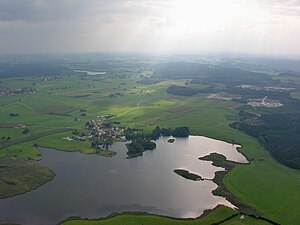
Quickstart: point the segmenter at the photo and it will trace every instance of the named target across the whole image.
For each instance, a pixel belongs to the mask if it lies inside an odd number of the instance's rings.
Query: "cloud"
[[[30,22],[39,21],[46,21],[66,19],[72,19],[90,15],[90,13],[95,13],[97,8],[97,13],[103,14],[109,14],[111,10],[115,10],[115,5],[121,2],[116,0],[98,0],[100,1],[94,0],[0,0],[0,20],[9,21],[26,21]]]
[[[0,0],[0,21],[21,21],[34,22],[38,21],[40,22],[57,20],[81,18],[97,16],[120,15],[126,15],[132,17],[138,17],[147,15],[155,10],[155,8],[160,10],[168,5],[155,0],[144,0],[140,1],[136,0],[129,1],[125,0]]]
[[[297,39],[300,35],[300,0],[180,0],[49,0],[0,0],[0,53],[11,52],[17,53],[57,51],[160,51],[169,50],[190,51],[240,51],[247,52],[251,51],[272,53],[276,52],[289,53],[300,52],[300,48]]]
[[[283,17],[300,17],[300,1],[298,0],[265,0],[263,1],[253,2],[253,4],[257,4],[257,6],[262,8],[265,11],[276,17],[276,16]]]
[[[184,2],[184,4],[188,5],[190,1],[180,0],[167,0],[163,1],[157,0],[0,0],[0,21],[16,21],[39,22],[56,20],[73,19],[94,16],[102,16],[125,15],[136,18],[149,16],[150,17],[160,17],[165,16],[163,12],[169,10],[179,2]],[[246,0],[241,1],[235,1],[236,4],[245,4],[251,7],[259,8],[276,16],[300,16],[300,0],[256,0],[252,1]],[[218,8],[218,1],[214,1],[216,9]],[[232,2],[231,0],[227,2]]]

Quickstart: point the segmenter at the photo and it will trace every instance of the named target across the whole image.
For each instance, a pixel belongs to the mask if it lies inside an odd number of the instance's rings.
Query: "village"
[[[5,96],[17,94],[31,93],[35,93],[36,91],[35,89],[31,88],[20,88],[6,87],[2,87],[4,88],[0,88],[0,96]]]
[[[97,116],[97,119],[93,119],[88,122],[85,124],[85,128],[87,131],[87,133],[83,132],[74,131],[73,134],[77,136],[63,138],[64,140],[71,141],[83,141],[90,140],[91,142],[92,147],[97,148],[106,148],[106,149],[116,141],[124,141],[123,133],[125,129],[124,127],[114,127],[113,124],[118,122],[114,122],[110,121],[116,116],[109,114],[105,114],[107,115]]]
[[[276,100],[267,99],[269,98],[266,96],[262,99],[249,99],[248,105],[251,105],[253,107],[266,107],[273,108],[282,107],[283,105],[280,101]]]
[[[240,99],[241,97],[242,96],[228,94],[226,93],[220,93],[216,94],[210,94],[207,98],[213,99],[226,101],[230,101],[236,99]]]

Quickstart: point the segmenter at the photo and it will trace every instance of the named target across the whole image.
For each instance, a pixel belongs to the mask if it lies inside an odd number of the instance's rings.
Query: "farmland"
[[[238,108],[245,103],[241,100],[236,101],[208,98],[210,94],[206,92],[208,86],[194,83],[189,86],[200,89],[192,95],[176,95],[166,92],[170,85],[184,86],[187,78],[167,79],[151,82],[138,82],[145,76],[153,74],[153,68],[146,67],[142,69],[132,68],[128,69],[117,68],[105,74],[89,76],[83,73],[71,73],[59,76],[55,79],[46,79],[40,76],[33,76],[6,78],[1,79],[0,88],[33,88],[36,92],[20,93],[4,96],[0,96],[0,151],[1,167],[0,198],[5,198],[32,190],[53,179],[54,175],[51,170],[36,164],[28,163],[28,159],[39,160],[42,156],[36,146],[48,147],[65,151],[112,156],[109,151],[103,149],[99,152],[87,141],[65,140],[64,138],[74,136],[73,131],[86,132],[85,124],[99,116],[109,114],[115,115],[112,122],[118,122],[119,126],[140,129],[145,133],[150,133],[157,126],[168,128],[174,128],[182,126],[188,126],[192,135],[201,135],[225,141],[238,143],[242,145],[241,151],[250,161],[250,165],[237,165],[224,177],[223,182],[226,188],[243,203],[257,210],[257,216],[261,216],[282,224],[295,224],[299,219],[300,210],[298,206],[300,199],[300,171],[287,167],[274,160],[262,146],[258,139],[245,134],[243,130],[239,130],[229,126],[231,123],[239,121],[240,117]],[[147,224],[209,224],[223,220],[237,212],[224,207],[219,207],[206,217],[191,221],[179,221],[162,217],[147,215],[122,214],[105,220],[93,221],[70,220],[62,224],[69,225],[92,224],[113,224],[128,221],[128,224],[137,224],[142,220]],[[244,220],[234,217],[222,224],[269,224],[248,216]],[[22,179],[23,170],[28,171],[29,179]],[[299,92],[294,91],[292,96],[299,98]],[[267,111],[264,109],[250,109],[255,112]],[[29,132],[24,132],[26,126]]]

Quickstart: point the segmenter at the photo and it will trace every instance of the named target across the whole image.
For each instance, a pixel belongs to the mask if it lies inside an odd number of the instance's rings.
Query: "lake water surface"
[[[85,73],[90,76],[102,75],[106,75],[108,73],[106,72],[97,71],[93,71],[79,70],[73,70],[76,72]]]
[[[56,174],[54,180],[33,191],[12,198],[0,200],[0,223],[6,222],[19,223],[25,225],[54,225],[66,217],[73,216],[96,218],[108,215],[113,212],[128,211],[139,211],[184,218],[196,217],[202,214],[204,210],[213,208],[219,204],[230,206],[233,205],[222,197],[213,196],[211,192],[218,186],[211,181],[195,181],[187,180],[173,172],[174,169],[182,168],[206,178],[213,178],[215,172],[224,169],[212,166],[211,162],[199,160],[199,157],[215,152],[225,155],[227,159],[238,162],[247,163],[246,158],[235,149],[239,146],[200,136],[191,136],[187,138],[177,138],[173,144],[167,142],[167,138],[162,138],[157,141],[157,148],[152,151],[146,151],[143,156],[131,159],[126,159],[126,148],[124,143],[116,143],[110,148],[119,154],[111,158],[107,158],[96,155],[86,155],[79,153],[64,152],[51,149],[41,149],[42,159],[39,163],[52,169]]]

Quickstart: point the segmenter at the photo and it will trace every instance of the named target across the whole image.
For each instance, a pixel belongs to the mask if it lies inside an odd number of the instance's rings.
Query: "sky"
[[[0,0],[0,54],[56,53],[89,52],[123,52],[170,53],[233,53],[280,56],[300,56],[300,0],[133,0],[129,1],[123,0]]]

